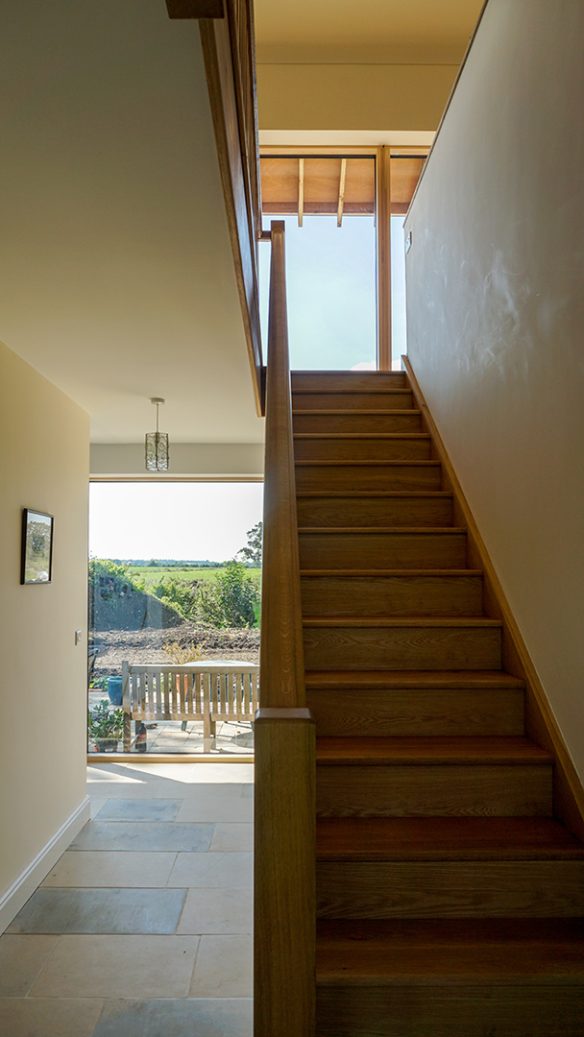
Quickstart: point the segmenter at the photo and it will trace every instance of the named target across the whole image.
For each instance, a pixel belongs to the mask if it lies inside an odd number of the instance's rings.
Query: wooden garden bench
[[[164,720],[203,722],[203,752],[210,752],[215,738],[217,721],[253,721],[259,705],[259,665],[239,662],[198,662],[179,665],[131,665],[125,660],[122,665],[122,706],[124,714],[123,744],[125,753],[131,748],[131,720],[146,723]]]

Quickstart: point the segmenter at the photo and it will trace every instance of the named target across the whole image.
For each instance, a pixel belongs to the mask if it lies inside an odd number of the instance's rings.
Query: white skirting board
[[[20,910],[88,820],[90,815],[90,798],[86,796],[82,802],[72,813],[24,870],[0,898],[0,934],[7,928]]]

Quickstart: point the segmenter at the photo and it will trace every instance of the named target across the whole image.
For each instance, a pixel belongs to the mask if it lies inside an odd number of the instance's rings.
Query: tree
[[[260,521],[247,532],[247,545],[241,549],[238,553],[243,563],[250,566],[260,567],[262,560],[263,521]]]
[[[200,618],[216,627],[253,627],[256,622],[256,607],[259,601],[258,589],[254,580],[248,573],[244,564],[233,560],[217,576],[212,582],[200,584],[197,604],[197,610]]]

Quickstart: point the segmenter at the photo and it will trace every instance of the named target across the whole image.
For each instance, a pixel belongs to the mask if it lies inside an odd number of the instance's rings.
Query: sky
[[[143,559],[158,558],[224,561],[232,558],[247,543],[246,532],[262,518],[263,483],[206,483],[196,482],[115,483],[91,483],[90,488],[89,548],[91,557],[123,559]]]
[[[286,225],[286,259],[290,360],[293,369],[343,369],[374,367],[376,351],[376,258],[374,216],[344,216],[341,228],[337,228],[336,215],[305,215],[303,227],[298,227],[298,217],[273,217],[284,220]],[[393,325],[393,357],[398,358],[405,350],[405,264],[402,216],[391,219]],[[267,324],[270,247],[259,244],[260,297],[264,349],[267,341]]]

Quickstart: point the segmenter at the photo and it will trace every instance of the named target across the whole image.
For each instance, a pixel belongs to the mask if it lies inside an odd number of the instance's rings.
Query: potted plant
[[[88,711],[88,727],[89,735],[95,743],[97,752],[117,752],[118,743],[123,733],[123,711],[120,707],[112,711],[108,700],[104,699]]]

